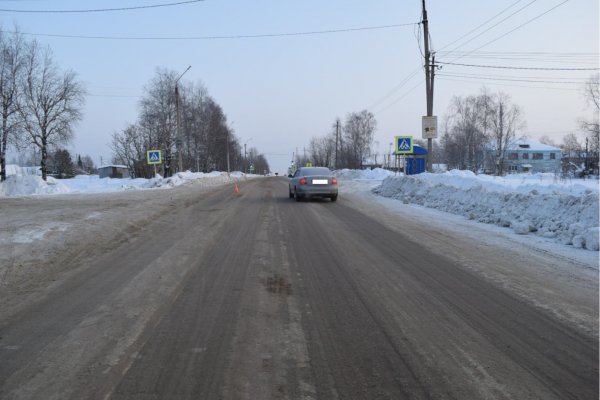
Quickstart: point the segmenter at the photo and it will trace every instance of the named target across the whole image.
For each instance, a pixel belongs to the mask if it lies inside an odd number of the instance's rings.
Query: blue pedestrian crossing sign
[[[413,144],[414,146],[413,137],[411,136],[396,136],[395,139],[396,148],[395,149],[395,154],[412,154],[413,152]]]
[[[150,164],[160,164],[162,163],[161,150],[148,150],[147,153],[147,163]]]

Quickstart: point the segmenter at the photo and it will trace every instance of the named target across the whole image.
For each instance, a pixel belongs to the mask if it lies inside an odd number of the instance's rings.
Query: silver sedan
[[[322,167],[300,167],[294,174],[289,176],[291,178],[289,182],[289,197],[299,201],[303,198],[329,198],[333,201],[336,201],[338,196],[338,184],[337,179],[328,168]]]

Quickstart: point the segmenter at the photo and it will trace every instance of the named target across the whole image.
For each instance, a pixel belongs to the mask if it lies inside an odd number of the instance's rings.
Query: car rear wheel
[[[294,196],[294,195],[291,190],[290,188],[289,191],[289,198],[293,198]]]
[[[331,197],[331,201],[334,202],[337,200],[337,195],[335,195]]]
[[[301,200],[301,198],[297,191],[297,190],[295,187],[294,194],[294,199],[298,202],[302,201]]]

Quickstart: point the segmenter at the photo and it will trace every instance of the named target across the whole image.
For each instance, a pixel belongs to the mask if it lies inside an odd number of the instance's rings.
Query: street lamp
[[[177,137],[178,159],[178,169],[180,172],[183,170],[182,149],[182,141],[180,127],[179,98],[178,83],[185,73],[191,69],[191,65],[176,79],[175,84],[176,110],[176,129]]]

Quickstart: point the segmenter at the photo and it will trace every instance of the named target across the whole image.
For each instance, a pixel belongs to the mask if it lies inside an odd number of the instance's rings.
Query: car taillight
[[[307,181],[305,177],[301,177],[303,178],[300,178],[299,183],[302,185],[306,185],[307,183]]]
[[[337,183],[337,178],[335,177],[332,178],[332,183],[333,185],[337,185],[338,181]]]

